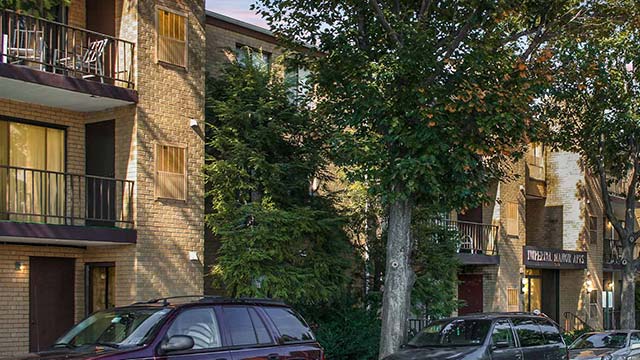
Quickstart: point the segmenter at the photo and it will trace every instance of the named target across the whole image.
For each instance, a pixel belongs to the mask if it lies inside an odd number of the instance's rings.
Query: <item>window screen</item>
[[[277,307],[269,307],[264,309],[270,318],[271,318],[280,334],[282,341],[286,342],[294,342],[314,340],[314,337],[311,331],[304,321],[294,312],[290,309]]]
[[[158,60],[179,66],[186,67],[186,58],[187,22],[186,17],[173,12],[168,11],[164,9],[158,9],[157,14],[157,52]]]
[[[156,145],[156,183],[155,185],[156,197],[161,198],[179,199],[182,200],[186,199],[186,165],[185,167],[186,148],[164,145]]]

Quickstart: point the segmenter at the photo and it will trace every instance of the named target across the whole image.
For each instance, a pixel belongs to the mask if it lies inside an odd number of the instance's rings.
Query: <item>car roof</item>
[[[451,317],[443,320],[464,319],[476,319],[491,320],[503,318],[528,317],[529,318],[544,319],[548,320],[553,321],[553,320],[541,314],[537,314],[526,312],[491,312],[489,313],[478,313],[459,316],[455,317]]]
[[[211,305],[246,305],[269,306],[276,306],[287,307],[289,306],[280,300],[261,298],[237,298],[216,296],[196,295],[186,295],[182,296],[177,296],[151,299],[146,301],[137,302],[128,306],[135,307],[145,306],[148,307],[156,307],[154,306],[164,307],[168,306],[173,307],[178,307],[198,305],[208,304]]]

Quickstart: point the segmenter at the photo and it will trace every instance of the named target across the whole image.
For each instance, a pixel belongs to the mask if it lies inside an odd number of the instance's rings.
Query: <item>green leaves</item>
[[[293,304],[314,304],[327,301],[344,292],[354,253],[344,229],[344,220],[334,208],[333,200],[310,191],[311,183],[314,178],[326,181],[325,166],[324,136],[326,123],[310,116],[308,107],[302,98],[292,102],[291,93],[282,79],[266,71],[263,66],[231,64],[218,78],[210,78],[207,83],[207,134],[205,175],[207,195],[207,225],[221,245],[211,274],[215,285],[233,296],[251,296],[281,298]]]
[[[51,18],[54,16],[51,12],[53,8],[59,5],[67,6],[70,5],[71,0],[0,0],[0,9],[8,9],[25,12],[32,15],[47,18]]]

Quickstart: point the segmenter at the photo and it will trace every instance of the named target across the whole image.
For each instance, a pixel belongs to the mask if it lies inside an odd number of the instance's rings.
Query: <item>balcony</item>
[[[434,224],[451,230],[455,232],[459,238],[458,255],[463,265],[492,265],[499,264],[499,257],[497,243],[499,231],[499,227],[495,225],[443,219],[435,219]]]
[[[8,10],[0,10],[0,97],[26,102],[78,111],[95,111],[137,103],[137,95],[133,78],[134,64],[135,44],[125,40],[56,22],[21,14]]]
[[[133,201],[134,181],[126,180],[0,165],[0,242],[60,245],[91,246],[125,244],[136,243],[133,215]]]

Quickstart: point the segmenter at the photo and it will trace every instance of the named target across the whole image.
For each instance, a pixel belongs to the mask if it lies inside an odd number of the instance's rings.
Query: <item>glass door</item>
[[[523,282],[524,296],[524,311],[531,312],[535,310],[539,310],[542,311],[542,272],[537,269],[527,269],[525,275]]]
[[[87,315],[96,311],[111,308],[115,306],[115,263],[91,263],[86,265],[86,275],[85,279],[86,283],[86,309]]]

